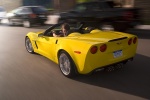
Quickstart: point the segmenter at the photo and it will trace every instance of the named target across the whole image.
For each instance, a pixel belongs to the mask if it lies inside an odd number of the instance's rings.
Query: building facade
[[[142,17],[145,24],[150,24],[150,0],[135,0],[134,6],[137,7],[141,8],[141,15],[144,17]]]
[[[7,10],[5,11],[9,11],[17,7],[22,6],[22,0],[0,0],[0,6],[2,6]]]

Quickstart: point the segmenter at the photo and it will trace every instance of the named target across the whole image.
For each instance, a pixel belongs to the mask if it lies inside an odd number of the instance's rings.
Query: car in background
[[[1,20],[5,18],[6,14],[6,13],[5,9],[1,6],[0,7],[0,23],[1,21]]]
[[[41,6],[24,6],[17,8],[11,11],[6,15],[9,23],[9,25],[16,25],[21,24],[25,27],[29,28],[30,27],[34,24],[44,24],[44,23],[47,19],[48,11],[47,9]]]
[[[72,22],[77,22],[81,21],[88,22],[94,22],[95,26],[100,26],[98,27],[102,29],[100,30],[110,30],[121,31],[125,31],[129,28],[132,28],[142,23],[141,18],[141,13],[140,15],[141,10],[140,8],[134,7],[130,8],[114,7],[112,6],[114,5],[112,1],[104,0],[100,0],[98,1],[94,1],[81,3],[77,4],[70,10],[64,12],[56,13],[55,15],[59,16],[58,22],[65,22],[63,21]]]

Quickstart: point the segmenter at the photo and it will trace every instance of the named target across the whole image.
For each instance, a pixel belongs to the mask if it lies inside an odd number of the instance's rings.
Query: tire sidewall
[[[25,44],[26,49],[29,53],[33,54],[34,52],[33,46],[32,46],[32,50],[30,52],[30,49],[29,51],[27,47],[28,43],[27,45],[26,41],[29,41],[31,44],[32,45],[32,44],[29,38],[27,36],[25,39]]]
[[[72,59],[69,54],[65,51],[61,51],[59,54],[58,58],[58,62],[61,73],[65,76],[69,78],[71,78],[77,75],[76,67]],[[60,64],[60,60],[59,62],[60,58],[59,60],[61,54],[65,54],[68,58],[70,63],[70,73],[67,75],[64,74],[61,69]]]

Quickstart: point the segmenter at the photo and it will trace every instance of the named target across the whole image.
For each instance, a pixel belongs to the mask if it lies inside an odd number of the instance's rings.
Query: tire
[[[28,20],[24,20],[23,23],[23,27],[30,28],[31,26],[31,22]]]
[[[8,19],[8,22],[9,26],[13,26],[14,24],[14,22],[10,19]]]
[[[31,41],[30,40],[27,36],[25,39],[25,45],[26,49],[29,53],[33,54],[34,52]]]
[[[113,25],[108,23],[105,23],[100,25],[100,29],[104,31],[114,31],[115,29]]]
[[[75,77],[77,74],[76,68],[74,62],[73,61],[67,52],[63,51],[62,50],[59,54],[58,61],[59,59],[59,66],[60,70],[64,76],[68,77],[69,78]]]

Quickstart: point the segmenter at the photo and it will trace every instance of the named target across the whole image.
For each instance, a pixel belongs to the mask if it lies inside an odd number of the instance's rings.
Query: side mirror
[[[38,37],[43,37],[44,35],[45,34],[42,33],[38,34]]]

